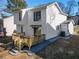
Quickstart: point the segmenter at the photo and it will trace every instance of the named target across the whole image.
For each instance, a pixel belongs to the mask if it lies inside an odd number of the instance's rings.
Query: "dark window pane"
[[[21,26],[21,33],[23,33],[23,26]]]
[[[36,18],[35,16],[36,14],[34,11],[34,22]]]
[[[34,21],[37,21],[41,20],[41,11],[38,11],[34,12]]]
[[[19,12],[19,21],[21,21],[22,13],[23,12]]]

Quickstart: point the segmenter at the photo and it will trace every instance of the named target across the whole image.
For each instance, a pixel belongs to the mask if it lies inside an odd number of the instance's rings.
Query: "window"
[[[34,12],[34,21],[37,21],[41,20],[41,11],[38,11]]]
[[[20,10],[19,15],[19,21],[21,21],[22,13]]]
[[[21,33],[23,33],[23,26],[21,26]]]
[[[21,34],[25,35],[25,32],[23,30],[23,26],[21,26]]]
[[[61,24],[59,27],[58,25],[56,29],[58,30],[61,30]]]

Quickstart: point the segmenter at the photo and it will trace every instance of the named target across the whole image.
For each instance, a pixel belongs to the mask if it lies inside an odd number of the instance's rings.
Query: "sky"
[[[43,4],[55,1],[58,1],[64,3],[65,5],[68,0],[24,0],[27,2],[28,6],[28,7],[32,7]],[[5,5],[7,5],[7,0],[0,0],[0,9],[5,8]],[[75,0],[77,1],[79,0]]]
[[[35,6],[42,4],[43,4],[55,1],[59,1],[60,0],[28,0],[27,0],[28,6],[32,7]],[[60,2],[64,2],[63,3],[67,1],[68,0],[61,0],[60,1]]]
[[[65,5],[68,3],[66,2],[70,0],[24,0],[27,2],[28,6],[28,7],[32,7],[36,6],[47,3],[55,1],[61,2]],[[7,8],[5,7],[7,4],[7,0],[0,0],[0,12],[1,10]],[[75,0],[77,3],[79,0]],[[75,8],[75,10],[76,10],[76,9]]]

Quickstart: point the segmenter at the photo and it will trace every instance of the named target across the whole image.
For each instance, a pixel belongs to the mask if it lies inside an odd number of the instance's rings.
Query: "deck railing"
[[[33,36],[23,36],[19,34],[15,33],[13,33],[12,38],[14,45],[18,48],[19,48],[20,51],[23,46],[28,46],[29,48],[29,50],[32,46],[41,42],[45,39],[45,35],[44,34]]]

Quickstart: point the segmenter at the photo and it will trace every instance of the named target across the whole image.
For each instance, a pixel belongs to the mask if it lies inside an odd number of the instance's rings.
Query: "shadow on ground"
[[[67,39],[65,39],[61,38],[56,41],[52,43],[48,46],[38,53],[36,54],[39,56],[44,58],[45,59],[79,59],[79,35],[73,35],[71,38]]]

